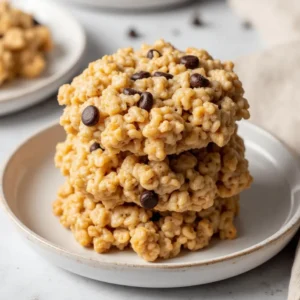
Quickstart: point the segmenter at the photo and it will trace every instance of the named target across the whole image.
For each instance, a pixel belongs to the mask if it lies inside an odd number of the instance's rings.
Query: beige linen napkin
[[[275,135],[300,157],[300,0],[228,0],[229,4],[240,17],[252,23],[267,45],[272,47],[261,53],[239,59],[236,64],[236,69],[245,87],[246,93],[251,105],[251,121],[266,129]],[[300,243],[299,243],[295,259],[292,270],[288,295],[288,300],[300,300]]]
[[[229,4],[238,15],[245,20],[250,21],[260,33],[263,39],[269,46],[289,42],[299,38],[300,34],[300,0],[228,0]]]
[[[299,300],[300,298],[300,242],[299,242],[296,253],[294,264],[293,263],[292,273],[289,286],[288,299],[286,300]]]
[[[264,128],[275,135],[291,149],[300,156],[300,40],[274,47],[261,53],[238,59],[236,63],[236,70],[243,83],[246,92],[246,96],[249,100],[251,107],[251,121],[256,124]],[[288,300],[300,300],[300,247],[299,245],[296,255],[292,271],[289,289],[289,295]]]
[[[262,127],[271,132],[276,136],[300,156],[300,37],[300,0],[228,0],[232,8],[245,20],[250,21],[259,32],[268,46],[273,46],[270,50],[238,60],[236,69],[242,80],[246,91],[246,95],[249,99],[251,104],[252,121]],[[288,295],[288,300],[300,300],[300,242],[299,244],[292,270]]]
[[[269,131],[275,135],[291,149],[300,156],[300,40],[298,41],[278,46],[260,53],[241,58],[236,61],[236,70],[243,83],[246,93],[246,98],[249,99],[251,107],[251,121]]]

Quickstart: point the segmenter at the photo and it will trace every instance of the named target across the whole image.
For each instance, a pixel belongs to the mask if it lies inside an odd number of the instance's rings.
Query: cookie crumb
[[[251,22],[246,20],[246,21],[243,22],[242,25],[244,29],[248,30],[253,28],[253,26]]]
[[[136,29],[132,28],[130,28],[127,33],[128,37],[131,38],[136,39],[141,37],[140,33],[138,33]]]
[[[202,20],[198,15],[195,15],[192,20],[192,25],[195,27],[201,27],[205,26],[205,24]]]

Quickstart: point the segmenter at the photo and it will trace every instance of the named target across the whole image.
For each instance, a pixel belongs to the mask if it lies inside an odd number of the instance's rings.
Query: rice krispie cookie
[[[90,64],[88,68],[70,84],[65,85],[60,88],[58,98],[59,103],[66,106],[60,122],[68,134],[78,136],[83,143],[97,142],[109,153],[117,154],[121,152],[128,151],[137,156],[147,156],[150,161],[164,161],[167,155],[180,153],[188,150],[203,148],[212,142],[221,147],[227,144],[234,133],[236,121],[249,118],[248,103],[243,96],[244,92],[242,85],[234,71],[232,62],[223,62],[213,59],[205,50],[189,48],[184,52],[176,49],[171,44],[159,39],[154,45],[142,45],[140,50],[135,51],[131,48],[122,48],[112,55],[108,55]]]
[[[52,49],[52,45],[51,35],[48,28],[42,25],[29,14],[15,8],[13,8],[7,1],[1,2],[0,0],[0,85],[7,81],[19,76],[24,77],[31,78],[39,76],[44,69],[46,65],[45,53]]]
[[[252,183],[252,178],[248,170],[248,162],[245,158],[245,149],[243,141],[238,135],[234,134],[227,145],[221,148],[211,142],[208,147],[197,150],[187,151],[180,154],[167,156],[163,161],[148,161],[147,157],[136,156],[127,152],[114,154],[102,149],[98,142],[92,142],[84,145],[77,136],[69,134],[65,142],[58,144],[55,159],[56,166],[60,168],[64,176],[68,176],[72,186],[77,190],[83,193],[93,195],[95,202],[101,202],[106,208],[110,209],[125,203],[134,203],[147,209],[154,209],[160,211],[173,211],[177,212],[194,211],[200,211],[213,206],[215,197],[227,198],[238,194]]]
[[[156,212],[144,209],[133,204],[129,205],[119,206],[112,209],[107,209],[100,203],[96,203],[92,197],[75,191],[67,181],[59,190],[57,199],[53,204],[53,210],[54,214],[60,217],[61,224],[67,228],[71,229],[77,241],[83,246],[88,247],[92,247],[99,253],[104,253],[115,247],[122,251],[129,246],[141,257],[147,261],[154,261],[160,258],[165,259],[177,256],[183,248],[184,249],[195,251],[208,246],[213,234],[217,235],[222,239],[232,239],[236,237],[237,231],[233,223],[235,215],[238,213],[238,196],[225,199],[217,198],[213,207],[199,213],[191,211],[183,213],[169,212]]]

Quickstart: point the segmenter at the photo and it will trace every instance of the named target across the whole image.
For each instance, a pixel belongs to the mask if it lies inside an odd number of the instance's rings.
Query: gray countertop
[[[97,299],[106,300],[128,299],[132,300],[161,299],[197,299],[248,300],[252,299],[269,300],[279,300],[286,299],[289,277],[296,245],[295,239],[279,254],[268,262],[252,271],[231,279],[216,283],[187,288],[175,289],[154,290],[117,286],[98,282],[78,276],[52,266],[34,253],[22,240],[6,215],[0,209],[0,300],[47,300],[62,299],[66,300]],[[177,47],[184,48],[191,45],[208,49],[213,55],[222,59],[232,59],[252,52],[261,49],[262,45],[255,31],[244,29],[241,25],[241,20],[235,17],[223,1],[207,1],[197,5],[187,6],[173,11],[169,9],[163,12],[133,13],[127,13],[123,15],[119,13],[73,7],[69,7],[70,11],[78,18],[85,28],[88,38],[88,46],[85,63],[113,51],[117,48],[130,45],[137,46],[143,41],[151,42],[158,38],[162,37],[173,42]],[[56,103],[55,96],[37,106],[12,115],[0,118],[0,155],[1,159],[7,156],[12,149],[21,141],[39,128],[58,119],[61,113],[61,109]],[[203,28],[194,28],[190,24],[195,11],[200,11],[201,16],[207,25]],[[129,27],[137,28],[143,36],[141,39],[130,40],[125,34]]]

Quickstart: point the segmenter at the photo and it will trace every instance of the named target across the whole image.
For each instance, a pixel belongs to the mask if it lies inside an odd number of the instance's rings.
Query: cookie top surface
[[[112,153],[128,151],[137,156],[147,155],[149,160],[156,161],[161,161],[171,154],[178,154],[187,150],[205,148],[211,141],[221,147],[227,144],[230,138],[234,134],[236,121],[249,118],[248,103],[243,96],[244,92],[241,83],[233,70],[233,63],[213,59],[205,50],[189,48],[184,52],[178,50],[168,43],[162,40],[158,40],[152,45],[142,45],[141,49],[135,51],[131,48],[119,49],[114,55],[108,55],[90,64],[84,72],[73,80],[72,84],[62,86],[59,91],[58,100],[61,105],[66,105],[61,121],[67,133],[78,136],[83,143],[97,142],[105,149]]]

